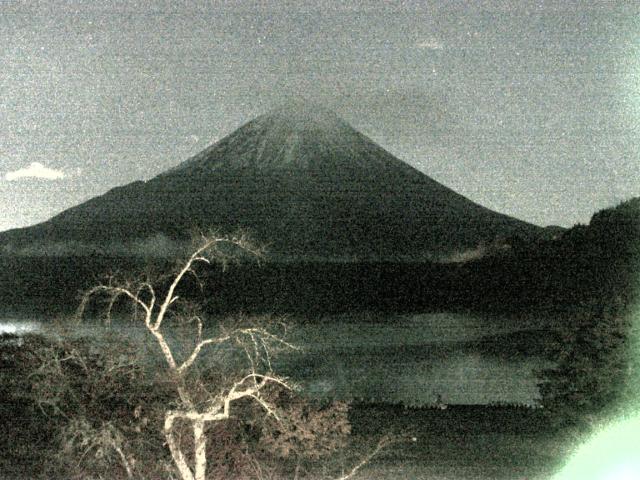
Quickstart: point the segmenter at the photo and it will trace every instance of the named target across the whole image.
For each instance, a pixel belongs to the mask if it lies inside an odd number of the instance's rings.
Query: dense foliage
[[[616,412],[624,398],[626,384],[629,379],[629,363],[630,359],[629,342],[629,318],[620,306],[592,303],[585,305],[561,326],[559,339],[552,347],[551,355],[558,364],[553,368],[540,372],[540,387],[541,401],[546,413],[557,426],[588,428],[598,421]]]
[[[633,349],[633,322],[636,315],[640,258],[640,199],[635,199],[594,215],[589,227],[578,227],[566,232],[556,249],[563,252],[573,252],[568,260],[560,261],[560,266],[570,265],[577,269],[582,264],[584,269],[579,276],[567,279],[577,283],[571,292],[566,285],[563,290],[572,301],[562,304],[563,312],[558,323],[559,338],[550,353],[557,366],[541,373],[541,388],[542,401],[550,415],[561,425],[586,426],[615,412],[629,401],[630,385],[638,375],[637,353]],[[567,276],[573,272],[567,268]]]
[[[161,426],[167,406],[173,403],[173,386],[169,379],[158,376],[139,356],[138,349],[124,338],[115,335],[99,342],[85,338],[56,338],[28,335],[22,338],[3,337],[0,378],[4,425],[3,440],[6,451],[29,450],[29,468],[42,478],[115,478],[166,479],[175,478],[174,467],[164,443]],[[264,411],[250,402],[244,402],[230,421],[211,425],[207,431],[213,440],[208,447],[209,479],[260,478],[268,474],[285,477],[297,468],[300,476],[313,471],[314,463],[344,447],[350,431],[347,406],[341,403],[318,405],[290,393],[285,394],[275,388],[269,393],[282,406],[279,421],[267,417]],[[182,443],[188,444],[192,439],[186,426],[179,436]],[[201,371],[200,378],[208,378],[207,371]]]

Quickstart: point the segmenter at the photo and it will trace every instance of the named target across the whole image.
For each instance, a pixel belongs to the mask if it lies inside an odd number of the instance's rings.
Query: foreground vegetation
[[[274,423],[255,402],[245,402],[227,423],[214,425],[206,431],[211,440],[207,453],[209,461],[208,478],[330,479],[340,477],[375,451],[381,438],[416,440],[389,445],[357,472],[355,478],[493,479],[546,478],[560,466],[570,448],[565,434],[552,429],[542,410],[502,406],[479,406],[413,409],[402,406],[361,404],[319,404],[307,399],[284,395],[278,400],[286,424],[300,430],[274,428]],[[177,476],[162,435],[163,414],[173,395],[171,381],[130,363],[131,355],[137,355],[123,339],[115,335],[101,347],[90,340],[54,341],[33,334],[21,339],[5,337],[2,344],[2,408],[0,415],[5,429],[1,438],[0,477],[20,479],[128,478],[127,470],[117,448],[125,455],[135,478],[171,479]],[[50,357],[53,349],[61,363],[58,376],[43,378],[42,356]],[[181,434],[186,448],[192,436],[185,429]],[[100,352],[120,350],[120,355],[106,357]],[[46,369],[49,376],[54,369],[50,365]]]
[[[164,374],[145,367],[134,346],[118,335],[106,340],[55,338],[32,335],[13,337],[5,335],[2,341],[2,421],[4,426],[1,473],[6,476],[11,470],[21,474],[16,478],[180,478],[163,434],[167,409],[179,405],[174,397],[175,381]],[[281,390],[274,389],[263,393],[265,400],[278,407],[280,415],[277,422],[264,412],[263,406],[249,398],[236,404],[233,416],[226,421],[207,426],[205,434],[215,440],[207,446],[208,473],[205,478],[292,478],[297,470],[297,478],[305,478],[314,461],[342,449],[350,432],[346,405],[341,403],[319,404]],[[175,446],[188,453],[193,450],[193,431],[187,421],[174,426]],[[214,389],[220,380],[220,371],[202,368],[197,374],[201,384]],[[184,455],[188,463],[194,463],[193,452]],[[326,472],[323,478],[340,472],[334,469]]]

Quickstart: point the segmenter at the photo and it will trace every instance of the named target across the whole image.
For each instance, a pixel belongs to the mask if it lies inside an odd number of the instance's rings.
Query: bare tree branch
[[[203,321],[198,311],[187,302],[178,302],[177,291],[186,275],[193,275],[198,283],[203,285],[195,268],[198,264],[222,263],[223,270],[229,262],[235,259],[234,248],[259,259],[263,254],[262,249],[254,245],[246,234],[240,233],[229,237],[212,232],[207,235],[201,234],[190,256],[178,263],[174,274],[170,277],[144,278],[134,281],[117,282],[112,275],[107,283],[92,288],[83,295],[77,316],[81,319],[92,297],[105,294],[108,298],[106,314],[109,319],[120,297],[127,297],[135,307],[143,309],[145,326],[155,339],[166,361],[169,375],[173,378],[181,405],[180,410],[169,410],[165,412],[164,435],[175,465],[182,480],[204,480],[206,476],[206,444],[205,423],[224,420],[230,418],[232,403],[243,398],[250,398],[262,406],[268,414],[279,420],[276,408],[261,395],[261,390],[269,384],[277,384],[287,389],[294,388],[285,379],[272,374],[271,354],[273,350],[284,349],[298,350],[295,345],[259,326],[237,327],[227,331],[223,326],[219,335],[203,339]],[[245,351],[251,372],[214,396],[187,376],[206,347],[219,345],[231,341],[237,342]],[[170,316],[186,323],[195,323],[195,344],[179,363],[163,331],[164,321]],[[193,467],[190,467],[174,431],[176,420],[189,421],[194,436]],[[155,284],[170,282],[163,294],[159,296]],[[204,391],[207,397],[203,403],[201,396]]]
[[[348,480],[354,477],[360,469],[366,465],[377,455],[392,442],[388,437],[383,437],[378,443],[374,449],[367,455],[360,460],[351,470],[337,479],[335,480]]]
[[[205,346],[210,345],[223,343],[231,338],[230,336],[223,336],[225,337],[213,338],[209,338],[198,343],[197,344],[189,356],[177,369],[178,373],[183,373],[192,366],[195,361],[198,357],[201,351]]]

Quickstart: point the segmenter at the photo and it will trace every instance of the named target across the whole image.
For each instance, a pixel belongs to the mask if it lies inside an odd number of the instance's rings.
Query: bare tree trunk
[[[174,420],[177,418],[173,412],[167,412],[165,419],[164,430],[164,434],[168,444],[174,462],[180,474],[182,480],[194,480],[194,475],[187,464],[183,454],[173,435],[173,428]]]
[[[195,480],[205,480],[207,464],[206,453],[206,437],[204,433],[205,423],[203,419],[200,418],[193,421],[194,444],[195,460]]]
[[[133,473],[130,462],[127,460],[126,456],[122,450],[119,446],[115,445],[114,448],[120,457],[122,463],[125,469],[127,474],[127,478],[131,479],[132,477],[133,479]]]

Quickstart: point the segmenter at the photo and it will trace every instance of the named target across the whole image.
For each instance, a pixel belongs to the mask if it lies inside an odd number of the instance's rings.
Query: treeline
[[[315,314],[362,311],[424,312],[429,311],[468,311],[498,313],[510,313],[544,311],[561,313],[595,300],[631,304],[637,284],[640,261],[640,198],[596,213],[588,226],[579,225],[558,234],[555,239],[533,242],[516,238],[507,239],[504,247],[475,260],[461,263],[409,262],[283,262],[245,263],[226,270],[216,267],[200,272],[206,288],[201,291],[196,281],[182,293],[196,297],[213,313],[247,312],[256,313],[266,312]],[[77,292],[96,284],[106,272],[141,272],[149,269],[161,271],[172,266],[169,259],[96,255],[77,256],[0,256],[0,308],[6,311],[37,310],[48,313],[73,309],[77,304]]]
[[[541,273],[557,283],[555,289],[561,302],[555,308],[561,321],[557,323],[556,340],[549,349],[549,355],[556,363],[554,367],[539,373],[541,401],[547,415],[559,427],[575,427],[589,430],[604,419],[615,417],[637,405],[638,382],[637,340],[633,334],[633,324],[637,315],[637,294],[640,259],[640,199],[636,199],[596,214],[588,227],[576,227],[566,232],[553,249],[547,247],[547,251],[555,253],[555,264],[548,262]],[[572,276],[562,283],[559,278],[564,271]]]
[[[513,241],[511,248],[500,255],[490,256],[465,264],[462,284],[467,286],[467,299],[461,301],[472,308],[493,311],[519,311],[523,309],[562,313],[592,302],[607,304],[613,301],[620,304],[630,305],[636,296],[640,271],[640,198],[636,198],[609,209],[596,213],[588,226],[578,225],[560,234],[554,239],[532,243]]]

